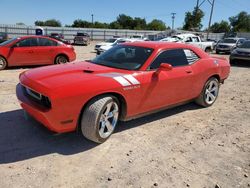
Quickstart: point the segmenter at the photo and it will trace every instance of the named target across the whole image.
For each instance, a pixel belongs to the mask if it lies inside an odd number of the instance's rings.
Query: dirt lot
[[[108,141],[100,145],[90,142],[77,133],[59,134],[53,134],[32,119],[26,120],[15,96],[15,86],[18,82],[18,74],[24,70],[20,68],[11,69],[0,72],[0,188],[15,187],[25,188],[31,187],[142,187],[183,188],[181,187],[204,188],[213,188],[217,186],[223,188],[250,187],[250,67],[232,67],[230,77],[221,88],[219,98],[211,108],[201,108],[194,104],[189,104],[138,119],[119,124],[116,131]],[[92,52],[94,44],[88,47],[76,47],[78,59],[88,59],[96,55]]]

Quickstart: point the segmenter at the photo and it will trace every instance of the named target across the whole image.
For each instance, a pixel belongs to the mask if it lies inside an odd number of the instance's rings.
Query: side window
[[[199,38],[197,37],[192,37],[194,43],[195,42],[199,42]]]
[[[184,49],[171,49],[173,50],[168,50],[161,53],[158,56],[151,64],[149,69],[157,69],[160,65],[162,63],[168,63],[172,65],[173,67],[182,66],[188,65],[189,63],[186,57],[186,55],[183,50]]]
[[[198,55],[193,52],[193,51],[188,49],[184,49],[184,52],[185,54],[189,65],[195,63],[198,59],[199,61],[199,59]]]
[[[22,40],[17,43],[16,44],[17,47],[28,47],[37,46],[37,38],[29,38]]]
[[[39,38],[39,46],[57,46],[57,42],[55,42],[55,41],[44,38]]]
[[[192,41],[191,37],[187,37],[189,38],[186,38],[185,42],[192,42]]]

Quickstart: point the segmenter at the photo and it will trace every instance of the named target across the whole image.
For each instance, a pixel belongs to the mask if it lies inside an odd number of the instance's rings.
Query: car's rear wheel
[[[55,60],[55,64],[64,64],[68,62],[68,58],[66,56],[62,55],[58,55]]]
[[[204,107],[208,107],[212,105],[216,100],[218,96],[219,92],[219,87],[220,85],[218,79],[214,77],[213,77],[208,80],[203,88],[203,89],[201,93],[197,99],[194,101],[198,104]]]
[[[7,66],[7,62],[4,58],[0,56],[0,70],[2,70],[6,68]]]
[[[114,97],[108,96],[104,96],[106,97],[97,98],[93,100],[88,104],[83,112],[81,122],[81,130],[83,135],[88,139],[98,143],[102,143],[106,141],[111,135],[113,133],[118,121],[119,115],[119,105],[118,100]]]

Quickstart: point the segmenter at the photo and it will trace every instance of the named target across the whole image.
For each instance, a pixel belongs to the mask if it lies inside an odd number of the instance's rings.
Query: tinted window
[[[157,69],[160,65],[162,63],[168,63],[172,65],[173,67],[180,66],[188,65],[190,63],[187,60],[186,56],[183,50],[184,49],[174,49],[172,50],[168,50],[161,53],[158,56],[153,62],[150,66],[150,69]]]
[[[236,43],[238,41],[235,39],[225,39],[220,42],[222,43]]]
[[[94,59],[90,62],[92,62],[96,64],[122,69],[131,70],[136,70],[140,68],[146,61],[152,53],[154,49],[141,47],[122,45],[117,45]]]
[[[54,41],[44,38],[39,38],[39,46],[57,46],[58,43]]]
[[[184,52],[186,56],[186,58],[188,62],[188,64],[192,64],[196,62],[199,58],[199,56],[191,50],[187,49],[184,49]]]
[[[38,45],[37,40],[37,38],[29,38],[22,40],[16,43],[16,46],[19,47],[28,47],[37,46]]]
[[[246,41],[239,47],[242,48],[249,48],[250,50],[250,41]]]
[[[11,39],[6,41],[0,44],[0,46],[8,45],[9,44],[15,41],[16,40],[20,39],[18,38],[13,38]]]

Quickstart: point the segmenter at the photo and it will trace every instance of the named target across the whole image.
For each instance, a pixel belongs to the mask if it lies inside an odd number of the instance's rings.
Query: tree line
[[[80,19],[75,20],[72,25],[65,25],[65,27],[91,28],[115,29],[120,29],[143,30],[151,30],[162,31],[170,28],[161,20],[155,19],[148,23],[146,22],[145,18],[136,17],[132,17],[124,14],[120,14],[116,19],[116,20],[110,23],[104,23],[96,21],[92,23],[88,21]],[[210,31],[216,33],[239,32],[250,32],[250,14],[243,11],[238,14],[234,16],[229,17],[227,21],[223,20],[220,22],[216,22],[210,26]],[[185,17],[183,27],[178,29],[194,31],[201,31],[203,27],[202,22],[205,15],[203,11],[199,8],[195,7],[193,11],[189,11],[185,13]],[[53,19],[48,19],[50,20],[42,21],[38,20],[34,22],[36,26],[43,26],[62,27],[61,21]]]
[[[121,29],[142,30],[156,30],[160,31],[164,30],[169,29],[163,21],[158,19],[155,19],[148,23],[146,22],[145,18],[133,17],[124,14],[120,14],[116,19],[116,20],[110,23],[104,23],[96,21],[92,23],[88,21],[80,19],[75,20],[72,25],[65,25],[66,27],[87,28],[94,28],[113,29]],[[38,20],[34,22],[36,26],[44,26],[61,27],[62,25],[60,21],[58,20],[52,19],[48,19],[50,20],[42,21]]]

